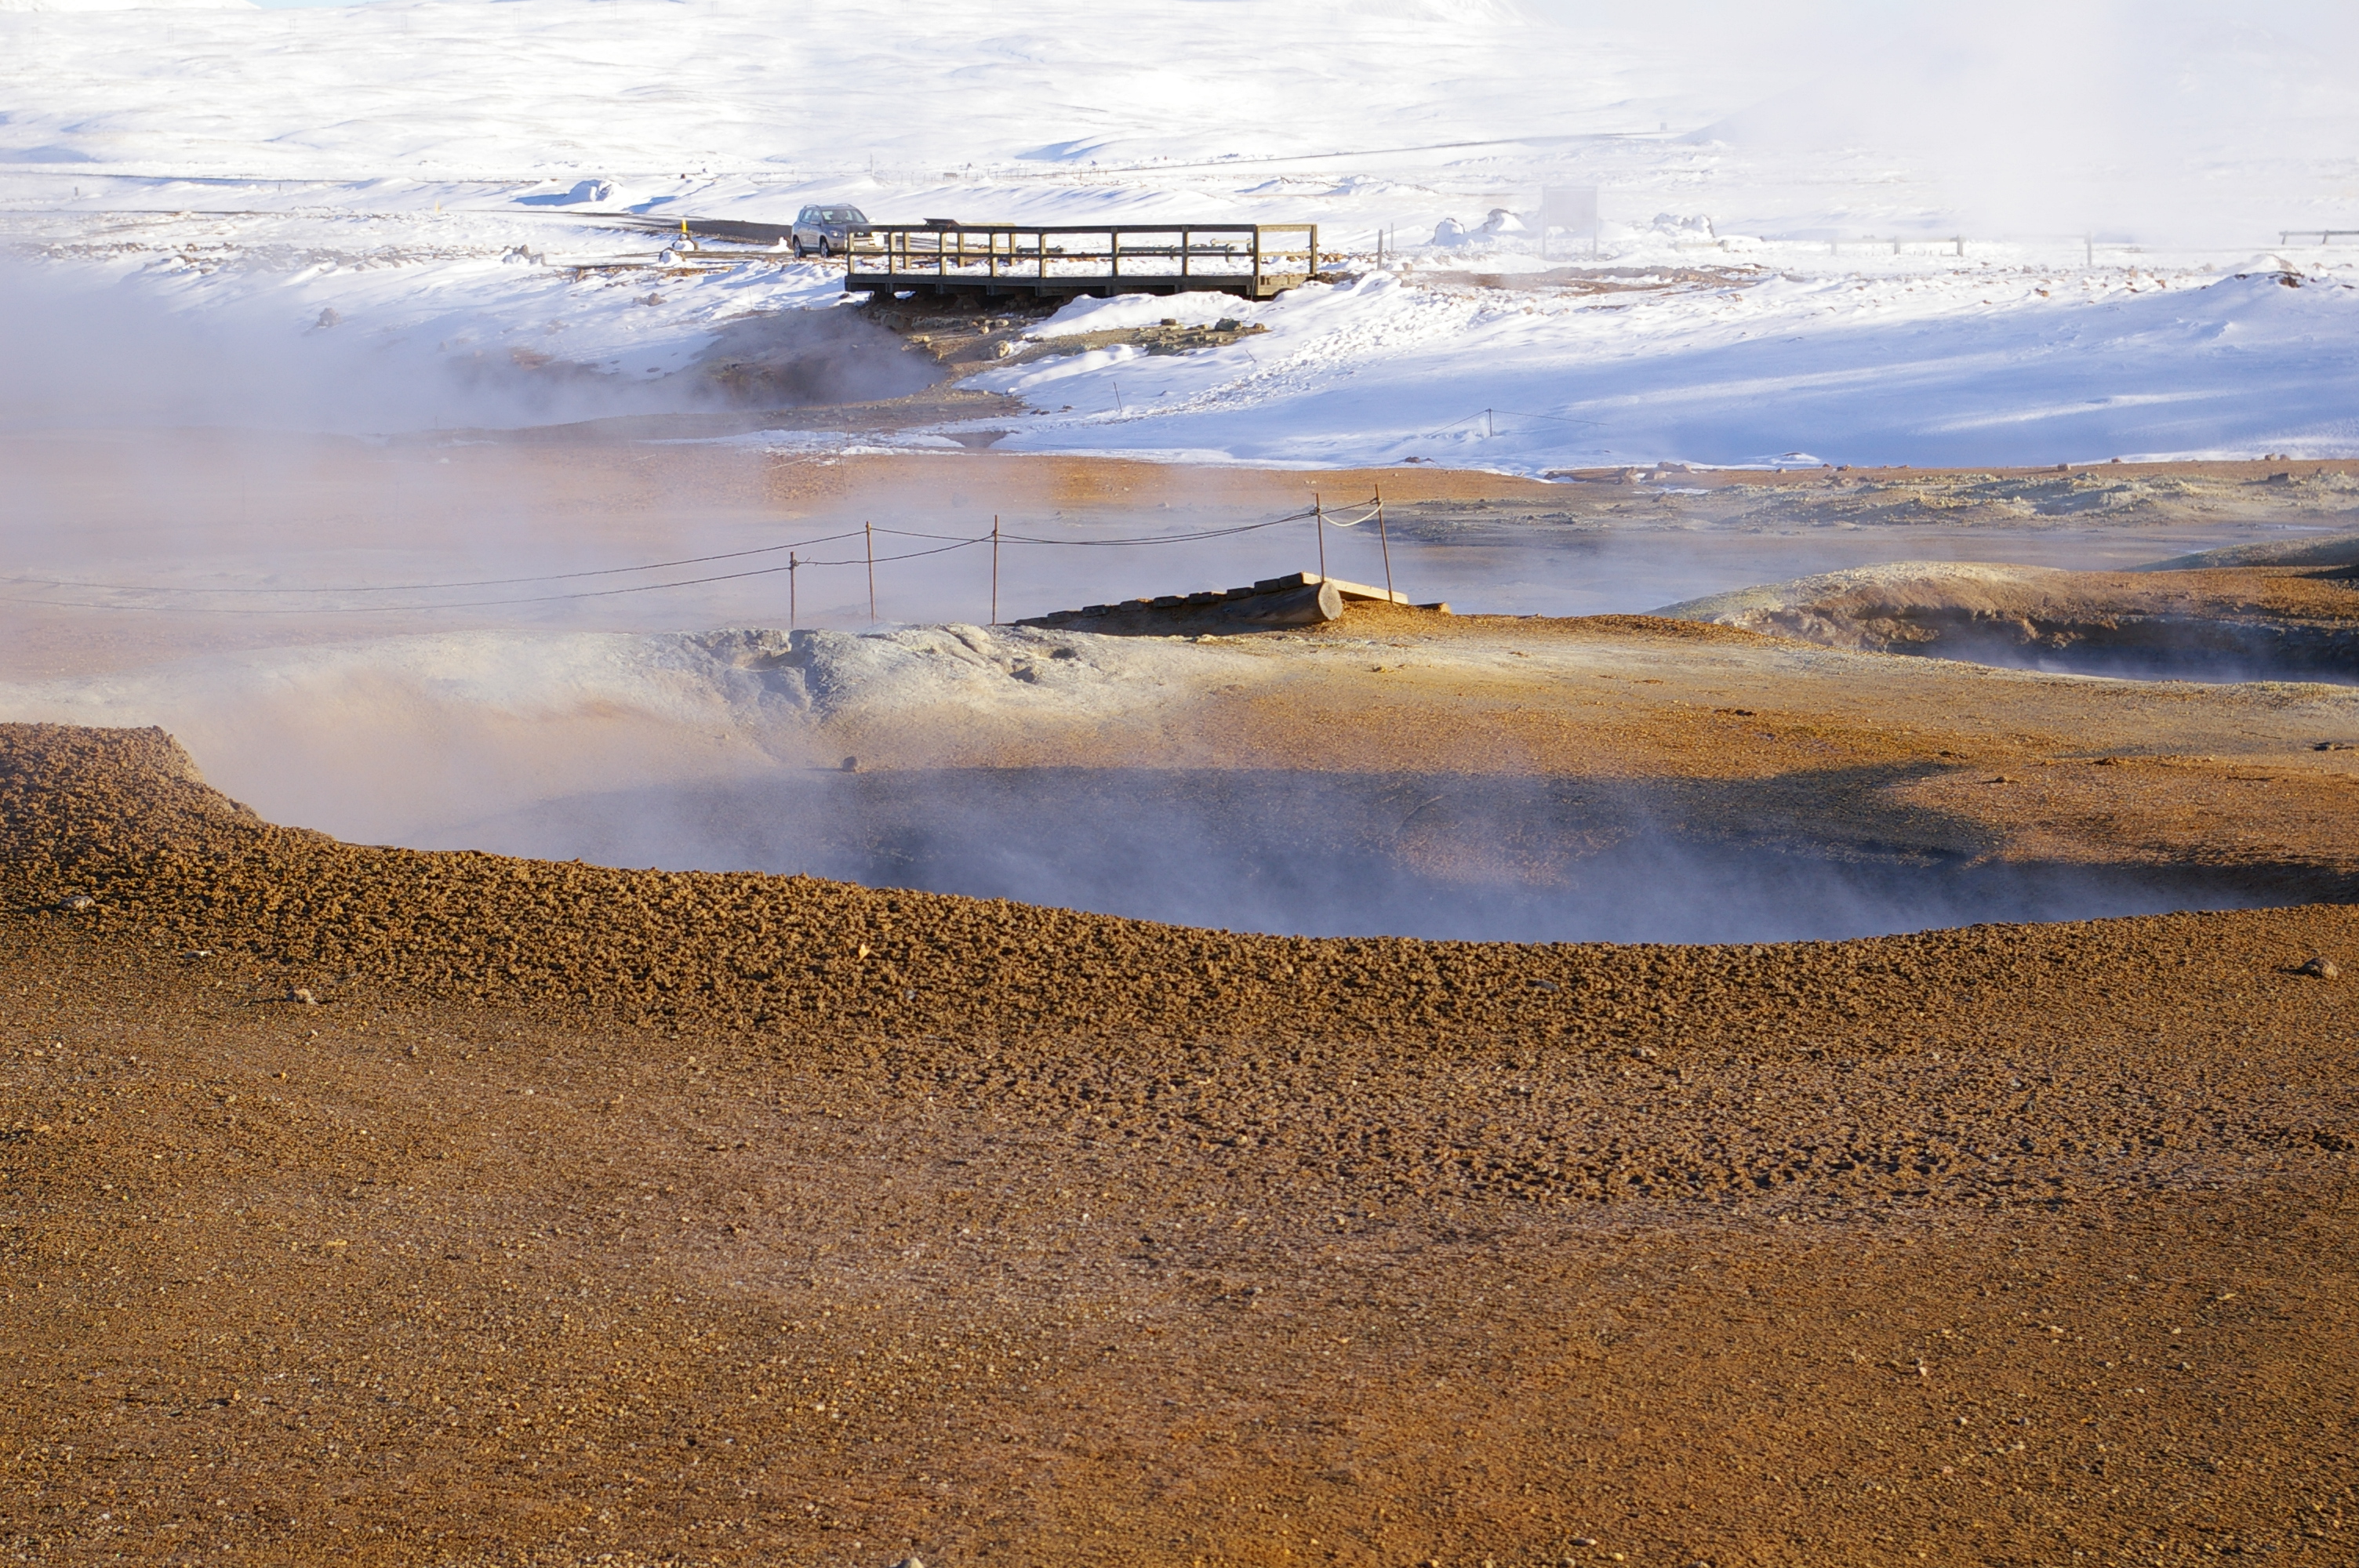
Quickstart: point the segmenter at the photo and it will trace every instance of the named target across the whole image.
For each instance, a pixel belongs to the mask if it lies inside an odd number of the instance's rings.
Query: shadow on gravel
[[[801,872],[875,886],[919,888],[1197,925],[1299,935],[1385,935],[1481,940],[1736,942],[1841,938],[1987,922],[2051,922],[2190,909],[2225,909],[2359,897],[2348,880],[2303,868],[2168,869],[1990,861],[1982,858],[1974,825],[1936,822],[1909,842],[1877,838],[1841,824],[1875,824],[1862,792],[1899,781],[1890,769],[1738,784],[1694,780],[1642,788],[1594,781],[1436,774],[1060,769],[988,769],[866,773],[805,773],[750,785],[565,797],[437,836],[439,845],[626,866]]]
[[[2041,673],[2214,684],[2273,681],[2359,685],[2359,629],[2348,624],[2256,615],[2247,618],[2132,613],[2032,616],[1957,611],[1916,613],[1908,617],[1909,637],[1895,639],[1876,651],[1936,657]]]

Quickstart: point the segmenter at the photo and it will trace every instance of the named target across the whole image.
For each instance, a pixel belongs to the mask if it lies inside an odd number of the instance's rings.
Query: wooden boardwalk
[[[1212,291],[1261,300],[1305,282],[1318,271],[1318,232],[1316,224],[1232,224],[1068,226],[968,225],[944,222],[918,225],[881,225],[853,232],[846,251],[846,292],[888,294],[1070,297]]]

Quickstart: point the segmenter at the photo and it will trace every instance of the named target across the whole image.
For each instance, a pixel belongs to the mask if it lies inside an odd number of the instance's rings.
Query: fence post
[[[991,626],[998,624],[996,611],[997,588],[999,577],[1000,522],[998,514],[995,514],[993,519],[991,583]]]
[[[1386,589],[1388,597],[1394,593],[1393,579],[1389,565],[1388,542],[1380,485],[1375,492],[1376,518],[1379,524],[1380,549],[1382,551]]]
[[[1318,540],[1318,569],[1322,584],[1327,575],[1324,549],[1323,519],[1323,505],[1314,492],[1314,524]]]
[[[797,589],[796,578],[799,564],[796,553],[790,549],[788,568],[789,571],[789,630],[793,632],[797,623]]]
[[[864,520],[864,535],[866,555],[870,619],[873,623],[876,619],[875,591],[874,568],[873,524]]]

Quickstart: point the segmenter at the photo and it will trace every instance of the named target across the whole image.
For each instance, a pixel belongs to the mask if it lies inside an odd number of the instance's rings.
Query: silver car
[[[825,257],[843,253],[849,232],[867,226],[869,221],[859,209],[847,205],[810,205],[800,210],[790,231],[790,248],[797,257],[813,254]]]

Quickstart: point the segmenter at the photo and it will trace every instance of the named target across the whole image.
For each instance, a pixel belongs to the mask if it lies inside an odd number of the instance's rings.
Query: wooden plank
[[[1256,593],[1281,591],[1307,585],[1324,583],[1333,586],[1341,597],[1347,600],[1367,600],[1408,605],[1410,600],[1408,594],[1321,575],[1314,571],[1292,573],[1271,579],[1257,580],[1253,586]]]
[[[1017,622],[1019,625],[1042,626],[1116,635],[1163,635],[1237,633],[1322,624],[1341,618],[1344,601],[1332,584],[1313,583],[1269,593],[1168,596],[1157,600],[1136,600],[1051,613]]]

